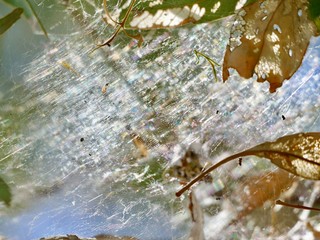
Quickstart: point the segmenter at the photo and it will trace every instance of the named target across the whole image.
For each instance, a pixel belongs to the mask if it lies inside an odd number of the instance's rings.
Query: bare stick
[[[288,207],[296,208],[300,209],[309,210],[320,211],[320,209],[311,207],[304,206],[302,205],[298,205],[286,203],[280,200],[277,200],[276,203],[278,205],[280,205]]]

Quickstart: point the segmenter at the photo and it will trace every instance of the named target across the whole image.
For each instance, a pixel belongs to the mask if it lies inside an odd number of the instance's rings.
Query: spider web
[[[298,72],[274,94],[269,94],[267,83],[257,83],[253,80],[242,80],[234,71],[227,83],[215,82],[211,67],[204,59],[197,65],[193,50],[202,51],[221,64],[232,19],[176,29],[142,32],[145,42],[142,48],[138,48],[136,43],[123,34],[119,35],[111,46],[91,52],[97,42],[111,35],[113,28],[106,26],[102,19],[103,9],[100,1],[79,0],[52,3],[48,1],[35,2],[40,16],[49,15],[47,20],[51,41],[41,45],[34,44],[34,52],[29,51],[24,53],[31,61],[20,66],[21,71],[14,73],[15,82],[1,92],[1,106],[0,154],[1,173],[10,185],[13,193],[12,207],[8,209],[4,206],[0,208],[0,234],[10,239],[38,239],[42,237],[72,234],[85,237],[91,237],[98,234],[126,235],[144,239],[186,239],[190,232],[191,222],[187,197],[176,198],[174,194],[179,187],[178,181],[166,178],[165,169],[175,164],[190,149],[198,155],[202,162],[215,162],[228,155],[287,134],[306,131],[319,131],[320,78],[319,57],[320,38],[312,40],[302,65]],[[271,237],[272,225],[269,220],[260,221],[261,216],[270,214],[270,207],[265,207],[249,218],[240,220],[238,224],[227,228],[237,208],[234,192],[244,175],[260,175],[266,172],[273,172],[277,169],[264,161],[252,158],[244,160],[240,170],[236,163],[214,171],[212,184],[200,184],[195,191],[204,210],[205,221],[204,230],[207,239]],[[281,231],[274,236],[283,237],[290,229],[292,236],[311,236],[298,221],[299,212],[288,210],[280,216],[294,220],[281,224]],[[312,181],[301,181],[296,191],[302,203],[316,202],[317,188],[312,192],[307,190],[314,186]],[[148,152],[145,157],[143,151],[131,136],[139,136]],[[221,69],[217,65],[218,79]],[[217,196],[222,193],[221,199],[217,200]]]

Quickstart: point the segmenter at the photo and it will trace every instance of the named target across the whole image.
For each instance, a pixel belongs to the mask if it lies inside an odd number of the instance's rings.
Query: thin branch
[[[125,32],[126,35],[137,40],[138,41],[138,45],[140,46],[143,40],[141,35],[132,36],[125,31],[125,26],[126,22],[129,17],[129,15],[131,12],[136,1],[137,0],[131,0],[131,2],[125,15],[122,21],[120,22],[113,20],[108,11],[107,6],[106,0],[103,1],[104,9],[104,10],[108,18],[109,17],[114,23],[118,24],[118,26],[115,31],[110,38],[101,44],[98,44],[96,48],[93,49],[90,53],[91,53],[102,47],[107,46],[111,47],[111,43],[119,33],[121,30]]]
[[[255,147],[250,149],[249,149],[239,153],[233,155],[226,158],[222,160],[221,161],[205,170],[192,180],[176,193],[177,198],[178,197],[180,196],[193,185],[197,182],[204,178],[204,177],[212,171],[224,164],[232,160],[242,157],[253,155],[257,156],[257,153],[265,152],[281,154],[286,154],[286,155],[291,157],[298,158],[306,162],[320,166],[320,163],[314,162],[293,153],[277,151],[278,150],[259,149],[255,149]]]
[[[320,209],[317,208],[309,207],[301,205],[292,204],[286,203],[280,200],[277,200],[276,203],[277,205],[281,205],[283,206],[295,208],[307,210],[320,211]]]
[[[131,12],[133,8],[134,3],[135,5],[136,0],[132,0],[128,9],[128,11],[127,11],[123,20],[120,24],[124,29],[124,26],[129,16],[129,15]]]

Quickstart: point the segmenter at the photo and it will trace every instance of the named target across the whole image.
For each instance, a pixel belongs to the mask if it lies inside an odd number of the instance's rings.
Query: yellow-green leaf
[[[11,201],[12,197],[11,193],[10,188],[6,182],[0,177],[0,201],[4,202],[7,206],[10,206]]]
[[[23,12],[23,9],[21,8],[16,8],[10,13],[4,17],[0,19],[0,35],[2,34],[10,28],[20,17]]]
[[[28,6],[27,2],[24,0],[2,0],[5,2],[9,5],[15,8],[22,8],[24,10],[23,15],[27,18],[28,18],[32,17],[32,13]]]
[[[48,34],[43,24],[41,19],[39,17],[33,6],[29,0],[2,0],[5,2],[14,7],[18,7],[19,9],[23,9],[24,17],[25,15],[28,19],[29,18],[33,16],[35,17],[41,29],[46,37],[48,38]]]

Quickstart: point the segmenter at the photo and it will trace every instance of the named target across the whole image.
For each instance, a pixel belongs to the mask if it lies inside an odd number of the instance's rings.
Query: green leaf
[[[319,0],[309,0],[309,15],[310,17],[314,22],[317,27],[318,31],[319,34],[320,32],[320,5]]]
[[[135,3],[131,13],[128,18],[125,25],[126,28],[141,29],[167,28],[181,26],[190,23],[203,23],[213,21],[234,14],[235,10],[242,6],[239,4],[240,0],[229,0],[225,1],[217,0],[178,0],[180,1],[167,0],[137,1],[133,0]],[[121,10],[119,20],[121,20],[126,15],[128,8],[128,4],[124,1],[124,3],[116,8]],[[245,4],[250,4],[256,0],[248,0]],[[112,18],[112,9],[108,8],[109,14]],[[107,19],[109,23],[114,24],[113,20]]]
[[[41,20],[38,15],[33,6],[30,2],[29,0],[2,0],[4,1],[10,5],[16,7],[22,8],[24,11],[24,15],[28,18],[32,17],[33,15],[36,19],[41,29],[46,37],[48,38],[48,35],[46,30]]]
[[[177,1],[169,0],[159,0],[141,1],[137,0],[123,1],[119,3],[112,0],[103,0],[103,6],[105,13],[105,22],[116,27],[116,29],[112,36],[91,51],[94,51],[104,46],[110,46],[112,42],[123,29],[126,35],[137,40],[139,47],[143,41],[141,34],[131,35],[124,29],[137,29],[141,30],[148,29],[156,29],[178,27],[186,24],[193,23],[195,24],[209,22],[215,20],[234,14],[234,12],[243,6],[242,0],[230,0],[226,1],[214,0],[181,0]],[[246,5],[256,1],[257,0],[246,0]]]
[[[18,8],[22,8],[24,11],[24,15],[28,18],[29,18],[33,15],[31,10],[28,6],[27,2],[24,0],[3,0],[3,1],[12,6]]]
[[[10,13],[4,17],[0,19],[0,35],[2,34],[10,28],[20,17],[23,12],[23,9],[19,8],[16,8]]]
[[[314,180],[320,180],[320,132],[316,132],[312,133],[299,133],[282,137],[273,142],[268,142],[261,144],[249,149],[226,158],[214,165],[208,168],[187,184],[179,191],[175,194],[178,196],[191,187],[195,183],[199,181],[209,173],[220,166],[232,160],[252,155],[269,159],[272,163],[285,170],[301,177]]]
[[[9,208],[11,201],[12,197],[10,189],[6,182],[0,177],[0,201],[4,202]]]

